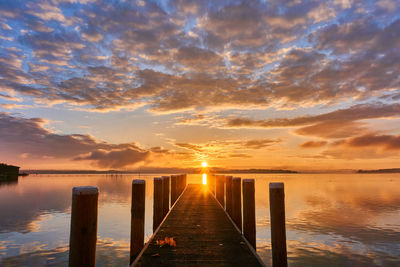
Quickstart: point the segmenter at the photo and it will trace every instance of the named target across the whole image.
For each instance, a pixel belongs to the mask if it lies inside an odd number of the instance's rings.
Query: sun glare
[[[207,165],[207,162],[203,161],[205,162],[202,162],[202,166],[205,167],[207,167],[208,163]]]
[[[203,185],[206,185],[207,183],[207,174],[205,173],[203,173],[202,177],[202,181]]]

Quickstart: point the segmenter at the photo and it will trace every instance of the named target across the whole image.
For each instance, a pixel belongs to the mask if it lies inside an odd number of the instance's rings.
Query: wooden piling
[[[130,253],[130,263],[132,263],[136,257],[143,248],[144,246],[145,208],[145,180],[133,180],[132,183],[131,213],[131,230]]]
[[[72,191],[71,223],[70,234],[69,267],[82,266],[95,267],[96,261],[95,257],[96,255],[97,228],[98,206],[98,187],[85,186],[81,187],[74,187]]]
[[[225,207],[224,198],[224,192],[225,176],[223,175],[217,175],[216,178],[216,197],[219,203],[224,207]]]
[[[226,190],[225,197],[225,208],[229,216],[232,217],[232,176],[226,176],[225,181],[225,188],[226,186],[225,192]]]
[[[241,232],[242,230],[242,220],[241,199],[241,178],[239,177],[236,177],[232,178],[232,219],[235,223]]]
[[[256,234],[255,199],[255,183],[254,179],[243,179],[243,188],[242,186],[243,194],[243,233],[245,237],[253,247],[256,250]]]
[[[155,178],[154,179],[154,190],[153,194],[154,198],[153,209],[153,231],[155,231],[160,224],[163,219],[163,183],[162,179],[163,178],[157,177]]]
[[[284,183],[269,183],[270,203],[270,212],[271,232],[272,254],[273,263],[273,267],[287,267],[287,254],[286,241],[285,218],[284,190]]]
[[[165,217],[169,210],[170,206],[170,177],[168,176],[162,176],[163,182],[163,217]]]
[[[209,191],[210,190],[212,195],[215,195],[215,179],[216,179],[214,174],[209,174],[209,178],[207,183],[209,187]]]
[[[177,175],[171,175],[171,206],[174,205],[174,204],[176,200],[178,195],[177,192]]]
[[[185,189],[187,185],[187,174],[183,174],[183,180],[184,178],[183,185],[183,189]]]

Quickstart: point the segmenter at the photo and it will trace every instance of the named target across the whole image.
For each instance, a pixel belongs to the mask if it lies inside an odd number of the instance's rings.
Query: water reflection
[[[400,265],[400,180],[400,175],[391,174],[383,175],[310,175],[296,174],[284,175],[280,174],[266,175],[247,174],[238,176],[256,178],[257,251],[267,265],[271,265],[271,258],[268,189],[269,182],[285,181],[288,251],[288,258],[290,266],[391,266]],[[46,265],[65,266],[68,259],[68,250],[71,196],[71,190],[73,186],[94,185],[100,188],[97,262],[99,266],[125,266],[129,258],[130,212],[131,180],[139,178],[131,175],[39,175],[25,177],[17,183],[0,184],[0,266]],[[153,177],[160,174],[139,177],[146,180],[146,192],[145,231],[146,240],[152,235],[153,199]],[[188,183],[201,183],[207,180],[207,174],[188,175]]]
[[[207,175],[208,174],[204,173],[202,175],[202,184],[205,185],[207,184]]]

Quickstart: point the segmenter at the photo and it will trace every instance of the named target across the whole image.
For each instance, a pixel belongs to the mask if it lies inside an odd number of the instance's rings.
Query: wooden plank
[[[133,266],[208,266],[212,265],[217,266],[264,266],[262,263],[229,218],[227,214],[210,193],[206,186],[190,184],[186,189],[175,205],[170,211],[165,219],[133,264]],[[166,237],[173,238],[177,246],[161,246],[157,244],[157,240],[164,240]]]

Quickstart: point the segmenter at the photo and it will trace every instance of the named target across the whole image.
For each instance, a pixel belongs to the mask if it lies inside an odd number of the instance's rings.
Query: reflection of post
[[[177,198],[177,175],[171,175],[171,206],[174,205],[175,202]]]
[[[224,184],[225,176],[221,175],[217,175],[216,178],[216,197],[219,203],[224,207]]]
[[[232,179],[232,218],[239,230],[242,231],[242,221],[241,200],[241,178],[239,177],[235,177],[233,178]]]
[[[225,199],[226,205],[226,210],[230,217],[232,217],[232,176],[226,176],[226,182],[225,180],[226,186],[226,201]]]
[[[271,236],[272,250],[273,266],[276,267],[287,266],[287,256],[286,241],[285,218],[284,190],[284,183],[270,183],[269,187],[270,197],[270,206]]]
[[[254,179],[243,179],[243,233],[246,238],[253,247],[256,248],[256,232],[255,209],[255,183]]]
[[[154,190],[153,197],[154,195],[153,216],[153,232],[155,231],[160,224],[163,218],[163,187],[162,178],[156,177],[158,178],[154,178]]]
[[[94,267],[95,264],[97,233],[98,197],[98,187],[85,186],[83,187],[74,187],[73,190],[71,213],[70,245],[69,258],[69,266],[83,266]]]
[[[169,209],[169,203],[170,185],[170,177],[168,176],[164,176],[162,177],[163,181],[163,218],[168,213]]]
[[[144,246],[144,231],[145,209],[145,180],[132,180],[132,191],[131,214],[131,232],[130,255],[130,263],[132,263],[138,254]]]

